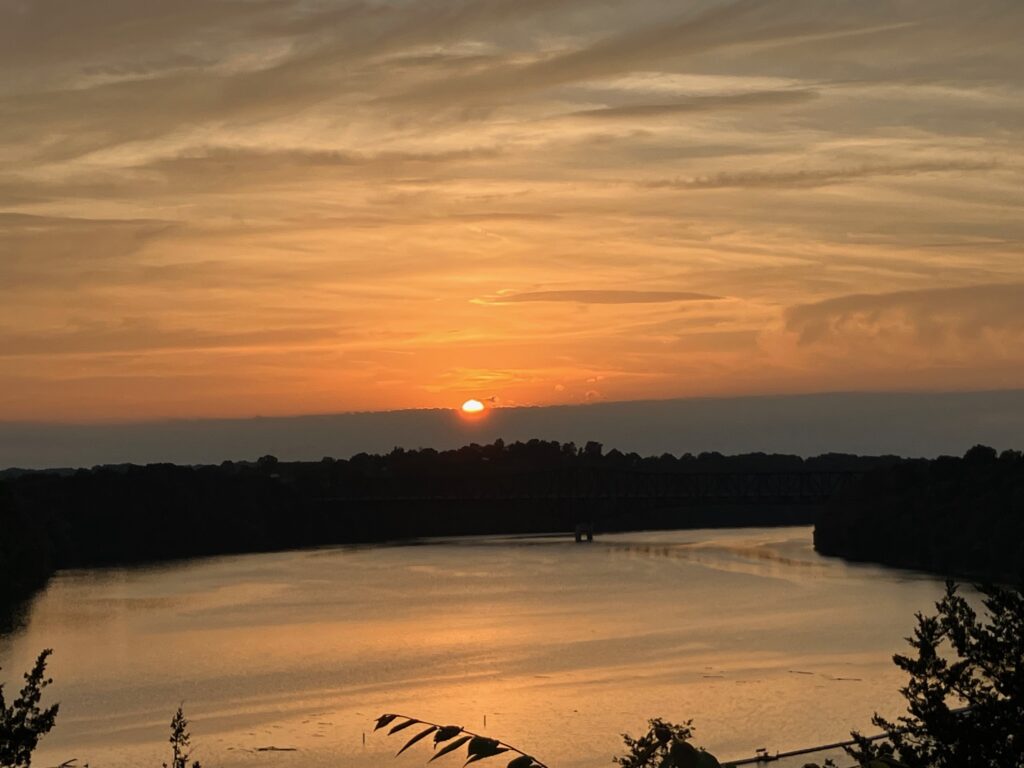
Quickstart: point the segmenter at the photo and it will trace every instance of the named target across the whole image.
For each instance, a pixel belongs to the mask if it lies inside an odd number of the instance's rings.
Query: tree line
[[[1024,575],[1024,458],[1019,450],[1007,450],[1000,453],[990,447],[977,445],[960,457],[945,456],[934,459],[907,459],[873,471],[828,504],[815,525],[815,549],[824,554],[951,575],[1003,581],[1019,581]]]

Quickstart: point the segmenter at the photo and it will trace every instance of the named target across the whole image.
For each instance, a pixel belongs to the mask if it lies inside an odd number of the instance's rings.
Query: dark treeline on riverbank
[[[977,564],[997,563],[1001,573],[1021,559],[1021,458],[1015,452],[996,457],[990,449],[974,449],[966,459],[911,460],[831,454],[810,458],[762,454],[640,457],[590,443],[585,446],[533,440],[526,443],[473,445],[450,451],[396,449],[385,455],[359,454],[345,461],[281,462],[269,455],[255,462],[225,462],[217,466],[131,465],[51,472],[0,471],[0,606],[9,606],[38,589],[55,569],[149,562],[197,556],[432,536],[566,531],[581,521],[596,521],[599,530],[799,524],[809,524],[820,516],[819,547],[826,553],[907,566],[972,573]],[[804,477],[833,473],[856,479],[826,511],[818,503],[763,497],[712,503],[702,499],[654,498],[643,489],[666,480],[730,475]],[[967,552],[948,554],[953,542]],[[984,521],[976,529],[963,521]]]
[[[858,472],[892,464],[897,458],[830,454],[808,459],[790,455],[751,454],[734,456],[716,454],[646,457],[604,449],[598,444],[577,445],[534,440],[525,443],[473,445],[450,451],[396,449],[385,455],[358,454],[345,461],[326,458],[318,462],[281,462],[269,455],[255,462],[225,462],[216,466],[126,465],[46,472],[0,471],[0,600],[7,604],[34,592],[55,569],[343,543],[375,542],[419,536],[564,531],[598,512],[606,528],[809,523],[814,511],[764,505],[690,509],[688,515],[670,515],[655,504],[618,500],[611,509],[587,498],[587,488],[578,503],[543,497],[554,481],[575,494],[577,477],[615,477],[618,490],[628,495],[633,487],[667,474]],[[535,498],[507,499],[480,498],[498,486]]]
[[[828,506],[815,525],[815,548],[823,554],[982,580],[1020,581],[1024,575],[1024,459],[1020,451],[1010,450],[998,454],[992,447],[975,446],[962,457],[905,460],[867,474]]]

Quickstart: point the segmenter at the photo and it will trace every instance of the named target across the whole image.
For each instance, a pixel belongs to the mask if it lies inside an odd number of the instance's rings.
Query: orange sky
[[[1024,132],[1024,5],[1014,0],[822,3],[814,0],[667,3],[649,0],[464,0],[217,2],[34,0],[0,6],[0,420],[68,421],[302,413],[457,405],[470,396],[517,404],[834,390],[983,389],[1024,386]]]

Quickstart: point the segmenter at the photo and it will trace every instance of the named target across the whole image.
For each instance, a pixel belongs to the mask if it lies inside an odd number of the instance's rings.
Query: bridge
[[[391,502],[468,501],[472,500],[569,502],[611,500],[674,503],[732,503],[821,504],[860,480],[864,473],[844,471],[741,472],[657,472],[594,468],[450,476],[371,478],[359,488],[353,488],[329,501],[381,501]]]

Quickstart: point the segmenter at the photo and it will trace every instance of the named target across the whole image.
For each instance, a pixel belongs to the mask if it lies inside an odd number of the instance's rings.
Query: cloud
[[[847,295],[815,303],[792,307],[785,312],[786,329],[797,334],[801,344],[829,343],[851,337],[874,339],[885,342],[900,338],[935,348],[946,342],[975,342],[990,334],[1016,336],[1024,334],[1024,283],[1012,283],[901,291],[888,293]]]
[[[806,103],[817,98],[819,92],[809,89],[792,89],[731,94],[694,96],[670,103],[650,104],[638,104],[583,110],[572,113],[570,116],[592,119],[622,119],[645,118],[736,109],[761,108],[776,107]]]
[[[110,0],[100,4],[86,5],[70,0],[33,0],[29,2],[8,2],[0,10],[0,17],[4,22],[0,27],[0,60],[6,67],[53,65],[54,61],[103,58],[115,53],[138,53],[154,47],[164,47],[198,33],[206,35],[215,30],[221,38],[253,34],[268,12],[281,5],[270,0],[249,0],[244,4],[223,0],[176,0],[173,7],[149,0]]]
[[[502,150],[496,147],[465,148],[433,152],[394,151],[364,152],[294,148],[273,149],[257,147],[203,147],[189,150],[178,155],[154,160],[136,168],[141,177],[135,180],[135,186],[145,186],[154,173],[162,186],[150,184],[154,192],[222,190],[296,183],[357,181],[370,179],[415,177],[438,172],[445,168],[453,170],[464,169],[476,162],[493,160],[500,157]]]
[[[267,452],[286,460],[315,461],[325,455],[348,457],[359,452],[387,452],[395,446],[457,448],[472,440],[484,445],[500,437],[509,442],[536,438],[583,443],[593,439],[617,450],[650,454],[717,451],[727,454],[758,451],[793,453],[807,457],[833,451],[875,455],[892,453],[909,456],[961,455],[967,446],[980,442],[1001,448],[1018,447],[1024,426],[1024,390],[966,393],[845,393],[772,397],[731,397],[629,402],[592,402],[587,407],[573,406],[495,409],[490,418],[476,425],[470,438],[449,408],[277,418],[188,420],[103,425],[0,422],[0,467],[91,466],[102,463],[136,462],[218,463],[226,459],[254,459]],[[123,381],[81,382],[79,388],[123,386]],[[164,385],[179,389],[194,382],[163,379]]]
[[[406,92],[385,101],[445,107],[453,102],[504,102],[531,92],[572,83],[579,83],[638,71],[653,70],[712,51],[743,46],[794,45],[807,41],[873,34],[906,26],[906,22],[866,22],[855,14],[837,15],[824,19],[817,13],[805,13],[773,0],[736,0],[707,7],[700,12],[659,19],[657,23],[631,28],[576,47],[566,52],[537,57],[525,63],[506,63],[463,78],[451,78]]]
[[[484,300],[480,303],[497,304],[531,302],[570,302],[592,304],[637,304],[691,301],[707,301],[718,300],[722,297],[702,293],[669,291],[596,290],[554,290],[517,293],[518,294],[504,294]]]
[[[0,142],[31,143],[35,157],[54,161],[71,159],[131,142],[152,141],[180,132],[227,125],[245,126],[291,118],[303,111],[341,104],[360,109],[390,91],[421,87],[408,58],[475,39],[495,38],[495,24],[514,29],[541,13],[551,20],[571,14],[579,0],[427,0],[401,5],[355,2],[315,5],[295,0],[185,0],[172,11],[152,0],[116,0],[100,9],[87,9],[72,0],[47,0],[0,9],[0,61],[15,74],[0,91],[0,109],[9,117],[0,126]],[[448,66],[433,73],[441,84],[452,79]],[[489,61],[486,57],[461,57],[462,72],[472,63]]]
[[[305,343],[337,341],[342,329],[326,327],[273,328],[232,332],[215,331],[191,328],[163,328],[148,318],[125,318],[117,323],[93,322],[49,332],[23,333],[0,330],[0,357],[108,354],[274,347]]]
[[[656,188],[691,189],[699,190],[737,188],[797,189],[818,187],[845,183],[865,178],[920,175],[924,174],[987,171],[999,167],[994,161],[983,162],[973,161],[930,161],[913,163],[866,165],[855,167],[827,169],[728,172],[689,179],[646,181],[645,186]]]
[[[608,36],[566,52],[540,57],[525,63],[504,63],[469,76],[435,82],[429,87],[404,92],[393,100],[400,102],[428,103],[443,105],[452,101],[501,101],[530,91],[619,74],[651,66],[660,59],[713,48],[728,41],[735,42],[749,32],[737,21],[764,3],[759,0],[740,0],[721,7],[708,9],[700,13]]]
[[[64,178],[31,181],[0,178],[0,195],[17,195],[26,203],[46,202],[74,197],[80,199],[101,199],[127,195],[150,198],[210,193],[230,193],[235,195],[270,187],[308,187],[313,184],[360,182],[385,179],[401,180],[420,179],[424,185],[446,171],[454,175],[464,174],[479,164],[496,161],[503,153],[500,147],[465,148],[439,151],[388,151],[372,152],[282,147],[196,146],[180,152],[155,158],[105,174],[94,171]]]
[[[20,276],[30,280],[34,274],[59,269],[88,268],[97,264],[131,260],[151,242],[179,229],[179,223],[155,219],[128,219],[69,217],[0,212],[0,278],[0,291],[19,281]]]

